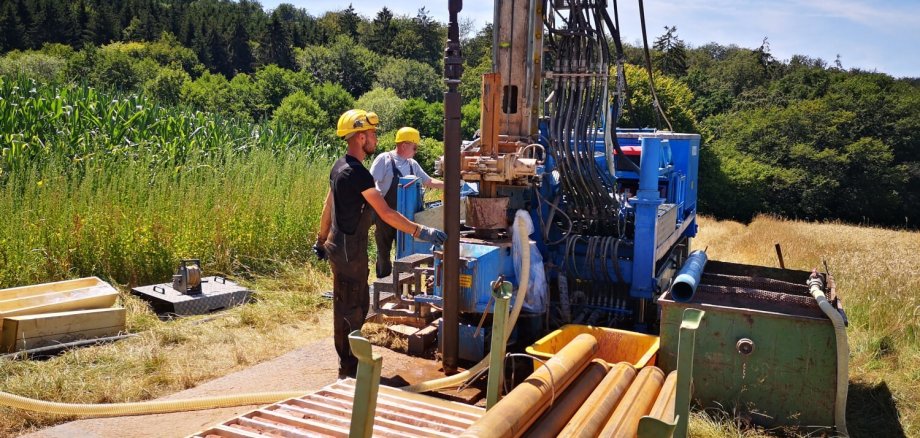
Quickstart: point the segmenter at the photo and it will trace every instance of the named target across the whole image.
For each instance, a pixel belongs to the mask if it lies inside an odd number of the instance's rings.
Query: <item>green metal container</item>
[[[835,333],[831,322],[821,311],[804,284],[808,272],[764,268],[711,261],[707,264],[699,286],[691,301],[682,303],[674,301],[667,292],[659,298],[661,317],[659,365],[666,373],[676,369],[679,326],[685,308],[703,309],[706,313],[697,333],[693,375],[692,398],[702,407],[719,409],[766,427],[780,426],[829,427],[834,425],[836,370],[836,354]]]

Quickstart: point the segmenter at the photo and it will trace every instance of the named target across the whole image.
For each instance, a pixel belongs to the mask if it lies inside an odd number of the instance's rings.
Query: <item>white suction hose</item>
[[[849,352],[845,324],[842,317],[837,310],[827,299],[823,291],[823,282],[815,273],[808,281],[810,292],[817,302],[820,308],[831,321],[834,328],[836,339],[837,365],[835,411],[835,425],[838,435],[845,437],[849,435],[846,426],[846,402],[848,390],[848,362]]]
[[[505,343],[507,344],[522,308],[529,285],[530,271],[530,244],[529,233],[525,221],[517,221],[517,231],[521,237],[519,246],[522,256],[522,270],[519,285],[505,334]],[[454,375],[427,381],[400,388],[404,390],[417,393],[431,391],[443,388],[457,386],[464,382],[471,377],[489,367],[489,357],[487,356],[470,369]]]

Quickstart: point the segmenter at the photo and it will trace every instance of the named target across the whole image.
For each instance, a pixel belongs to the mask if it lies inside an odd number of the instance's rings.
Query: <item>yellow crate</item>
[[[570,324],[562,327],[550,333],[532,345],[526,348],[526,352],[531,355],[547,361],[557,352],[578,335],[584,333],[591,334],[597,339],[598,347],[597,357],[611,364],[622,362],[627,362],[638,368],[655,364],[659,347],[659,337],[640,333],[609,328]],[[542,366],[540,362],[534,361],[534,369]]]

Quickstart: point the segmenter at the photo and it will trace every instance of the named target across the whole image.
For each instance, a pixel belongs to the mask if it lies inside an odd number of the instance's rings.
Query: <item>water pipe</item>
[[[671,288],[671,297],[678,302],[687,302],[691,300],[700,282],[701,276],[708,260],[706,251],[698,250],[691,253],[681,268],[677,275]]]
[[[504,337],[505,344],[507,344],[522,308],[529,285],[530,271],[530,244],[529,233],[525,221],[516,219],[515,223],[518,233],[521,233],[520,245],[519,249],[522,255],[522,271],[520,277],[520,281],[512,310],[506,328],[506,333]],[[486,357],[470,369],[451,376],[431,380],[400,388],[407,391],[421,393],[459,385],[471,377],[475,376],[488,367],[490,358]],[[527,211],[519,210],[515,216],[528,215]]]
[[[504,379],[505,339],[505,332],[509,301],[511,297],[512,284],[507,281],[495,282],[493,284],[492,296],[495,300],[493,312],[493,329],[491,341],[490,360],[487,389],[487,401],[486,410],[490,409],[499,401],[501,385]]]
[[[827,299],[823,291],[823,281],[816,271],[813,271],[807,283],[811,294],[816,300],[820,308],[831,321],[834,328],[836,340],[837,363],[835,409],[835,425],[838,435],[844,437],[849,436],[846,426],[846,402],[848,390],[848,364],[849,350],[844,320],[838,311]]]

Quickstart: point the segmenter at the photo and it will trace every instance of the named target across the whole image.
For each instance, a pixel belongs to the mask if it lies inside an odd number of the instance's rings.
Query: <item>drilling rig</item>
[[[445,154],[441,166],[448,188],[459,187],[463,181],[477,192],[463,198],[446,191],[440,215],[419,211],[419,187],[409,178],[401,184],[399,210],[409,218],[434,217],[432,225],[443,226],[452,240],[434,254],[434,296],[421,295],[416,299],[445,309],[440,330],[444,364],[449,368],[457,359],[478,360],[486,354],[488,336],[473,336],[490,306],[490,282],[500,276],[520,287],[521,264],[532,264],[518,332],[527,341],[527,332],[576,323],[658,333],[655,299],[669,284],[689,253],[689,240],[696,234],[697,178],[700,136],[655,129],[617,129],[628,95],[619,30],[604,1],[496,1],[492,48],[492,71],[483,75],[479,138],[459,142],[459,130],[450,129],[452,106],[460,102],[446,92]],[[397,238],[397,260],[431,252],[429,248],[404,233]],[[459,78],[456,51],[450,48],[454,34],[450,31],[445,68],[448,84]],[[516,239],[533,248],[529,260],[520,260]],[[527,222],[525,235],[516,237],[515,218]]]

